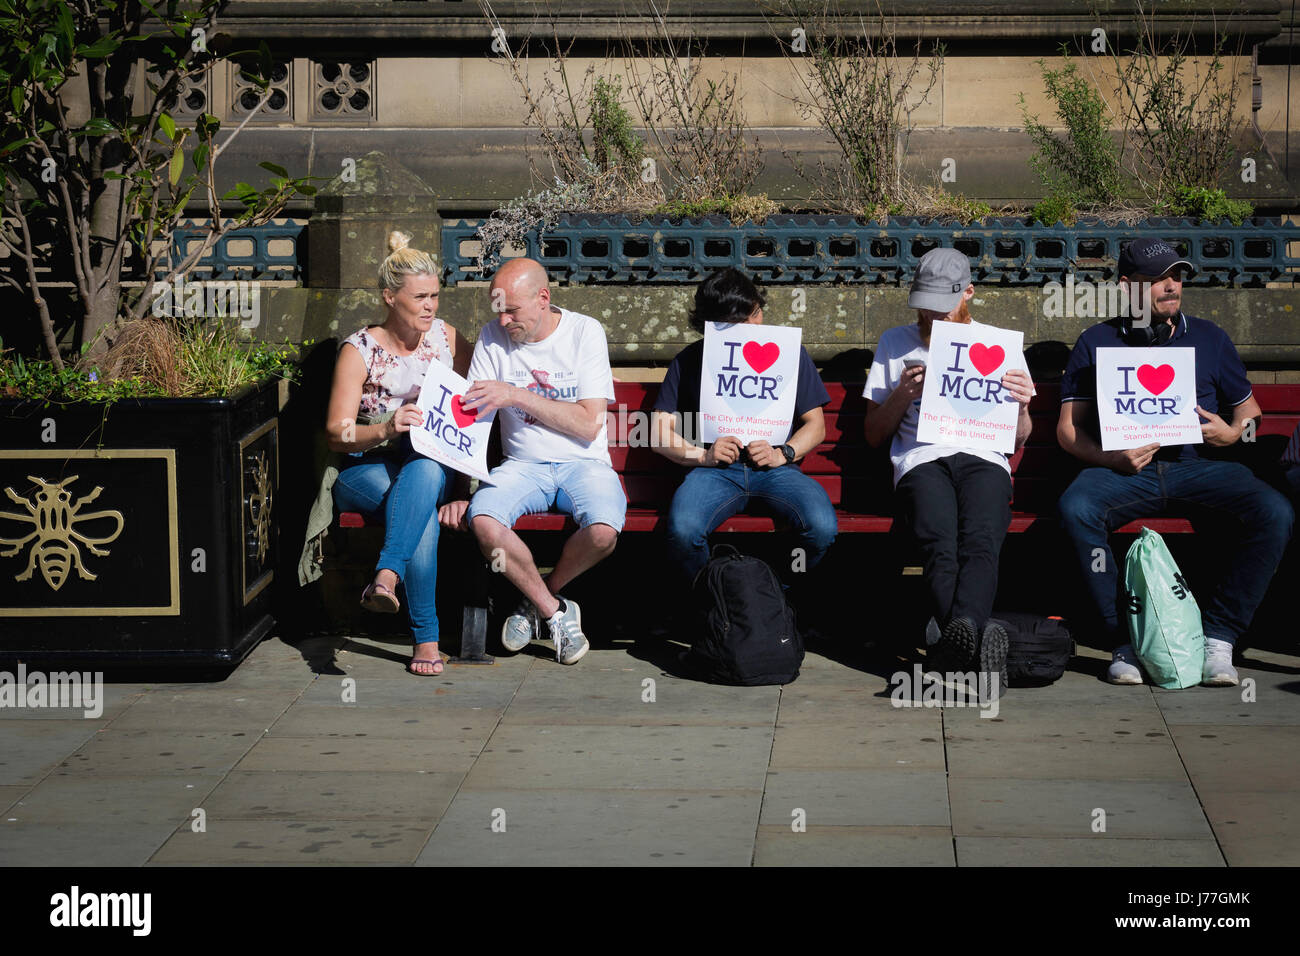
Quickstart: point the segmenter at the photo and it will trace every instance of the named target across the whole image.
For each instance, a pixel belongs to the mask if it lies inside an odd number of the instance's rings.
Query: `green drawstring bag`
[[[1128,551],[1124,577],[1125,592],[1120,612],[1126,619],[1132,648],[1153,682],[1163,688],[1183,688],[1198,685],[1203,677],[1205,643],[1199,607],[1161,536],[1150,529],[1144,529]]]

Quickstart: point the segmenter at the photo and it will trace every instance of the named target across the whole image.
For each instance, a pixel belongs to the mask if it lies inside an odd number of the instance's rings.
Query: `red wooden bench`
[[[825,407],[826,439],[802,461],[802,468],[824,488],[837,511],[839,533],[884,533],[892,530],[891,503],[892,488],[886,451],[868,448],[863,437],[864,401],[861,384],[826,383],[832,401]],[[611,458],[629,500],[624,532],[651,532],[658,528],[684,471],[641,443],[650,440],[649,417],[658,388],[657,384],[618,383],[607,419]],[[1030,410],[1034,426],[1026,445],[1012,459],[1014,498],[1010,533],[1022,533],[1043,522],[1054,522],[1056,500],[1080,465],[1057,446],[1055,434],[1059,411],[1059,386],[1040,383]],[[1253,391],[1265,415],[1252,444],[1241,448],[1246,463],[1259,466],[1276,461],[1300,418],[1300,385],[1256,385]],[[460,661],[491,662],[485,653],[486,608],[471,598],[465,609]],[[554,513],[523,516],[514,526],[520,531],[559,531],[576,529],[568,515]],[[1146,527],[1163,534],[1193,532],[1192,522],[1178,517],[1134,520],[1116,533],[1136,533]],[[725,521],[719,532],[769,532],[775,530],[772,518],[740,514]],[[365,527],[363,515],[345,512],[339,516],[340,528]],[[628,437],[636,438],[637,446],[629,446]]]

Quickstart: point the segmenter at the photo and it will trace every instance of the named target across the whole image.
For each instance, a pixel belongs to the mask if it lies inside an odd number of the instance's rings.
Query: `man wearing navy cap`
[[[1236,685],[1239,677],[1232,663],[1233,644],[1251,621],[1289,541],[1294,515],[1286,498],[1258,479],[1242,464],[1216,459],[1216,449],[1237,443],[1247,422],[1261,416],[1243,365],[1229,336],[1214,323],[1181,312],[1182,279],[1193,268],[1164,240],[1147,238],[1132,241],[1120,254],[1120,282],[1131,290],[1138,284],[1146,291],[1151,320],[1115,319],[1092,326],[1080,335],[1063,375],[1057,435],[1060,446],[1086,464],[1059,502],[1062,524],[1070,538],[1094,604],[1114,650],[1107,680],[1116,684],[1142,684],[1142,672],[1118,620],[1116,606],[1119,575],[1107,535],[1134,519],[1170,514],[1189,514],[1217,519],[1234,530],[1217,590],[1201,604],[1206,653],[1202,684],[1210,686]],[[1148,446],[1105,452],[1100,445],[1096,393],[1096,349],[1125,346],[1195,348],[1197,399],[1205,445]]]

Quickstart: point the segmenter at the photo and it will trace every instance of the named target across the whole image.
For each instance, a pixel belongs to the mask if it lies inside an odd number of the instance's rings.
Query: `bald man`
[[[490,472],[470,502],[453,502],[441,508],[440,519],[449,526],[470,528],[486,558],[504,557],[504,573],[524,597],[503,627],[502,642],[509,651],[520,651],[546,627],[560,664],[574,664],[589,650],[577,604],[560,596],[560,589],[613,551],[625,518],[626,498],[610,460],[605,423],[607,405],[615,399],[605,331],[595,319],[552,305],[546,271],[535,260],[510,259],[498,272],[489,289],[496,321],[488,323],[480,333],[467,376],[473,383],[462,404],[482,416],[499,410],[506,461]],[[545,579],[539,574],[531,552],[512,528],[519,516],[553,509],[570,514],[580,528],[566,542],[557,565]]]

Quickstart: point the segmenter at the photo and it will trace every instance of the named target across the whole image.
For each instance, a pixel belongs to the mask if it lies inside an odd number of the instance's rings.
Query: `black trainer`
[[[974,622],[967,617],[953,618],[944,628],[939,641],[930,648],[934,663],[933,668],[941,673],[964,672],[970,669],[976,658],[978,635]]]
[[[991,619],[986,623],[981,636],[978,655],[978,676],[980,695],[983,699],[991,696],[992,682],[991,675],[998,675],[998,697],[1008,686],[1006,668],[1009,640],[1006,630],[997,622]]]

